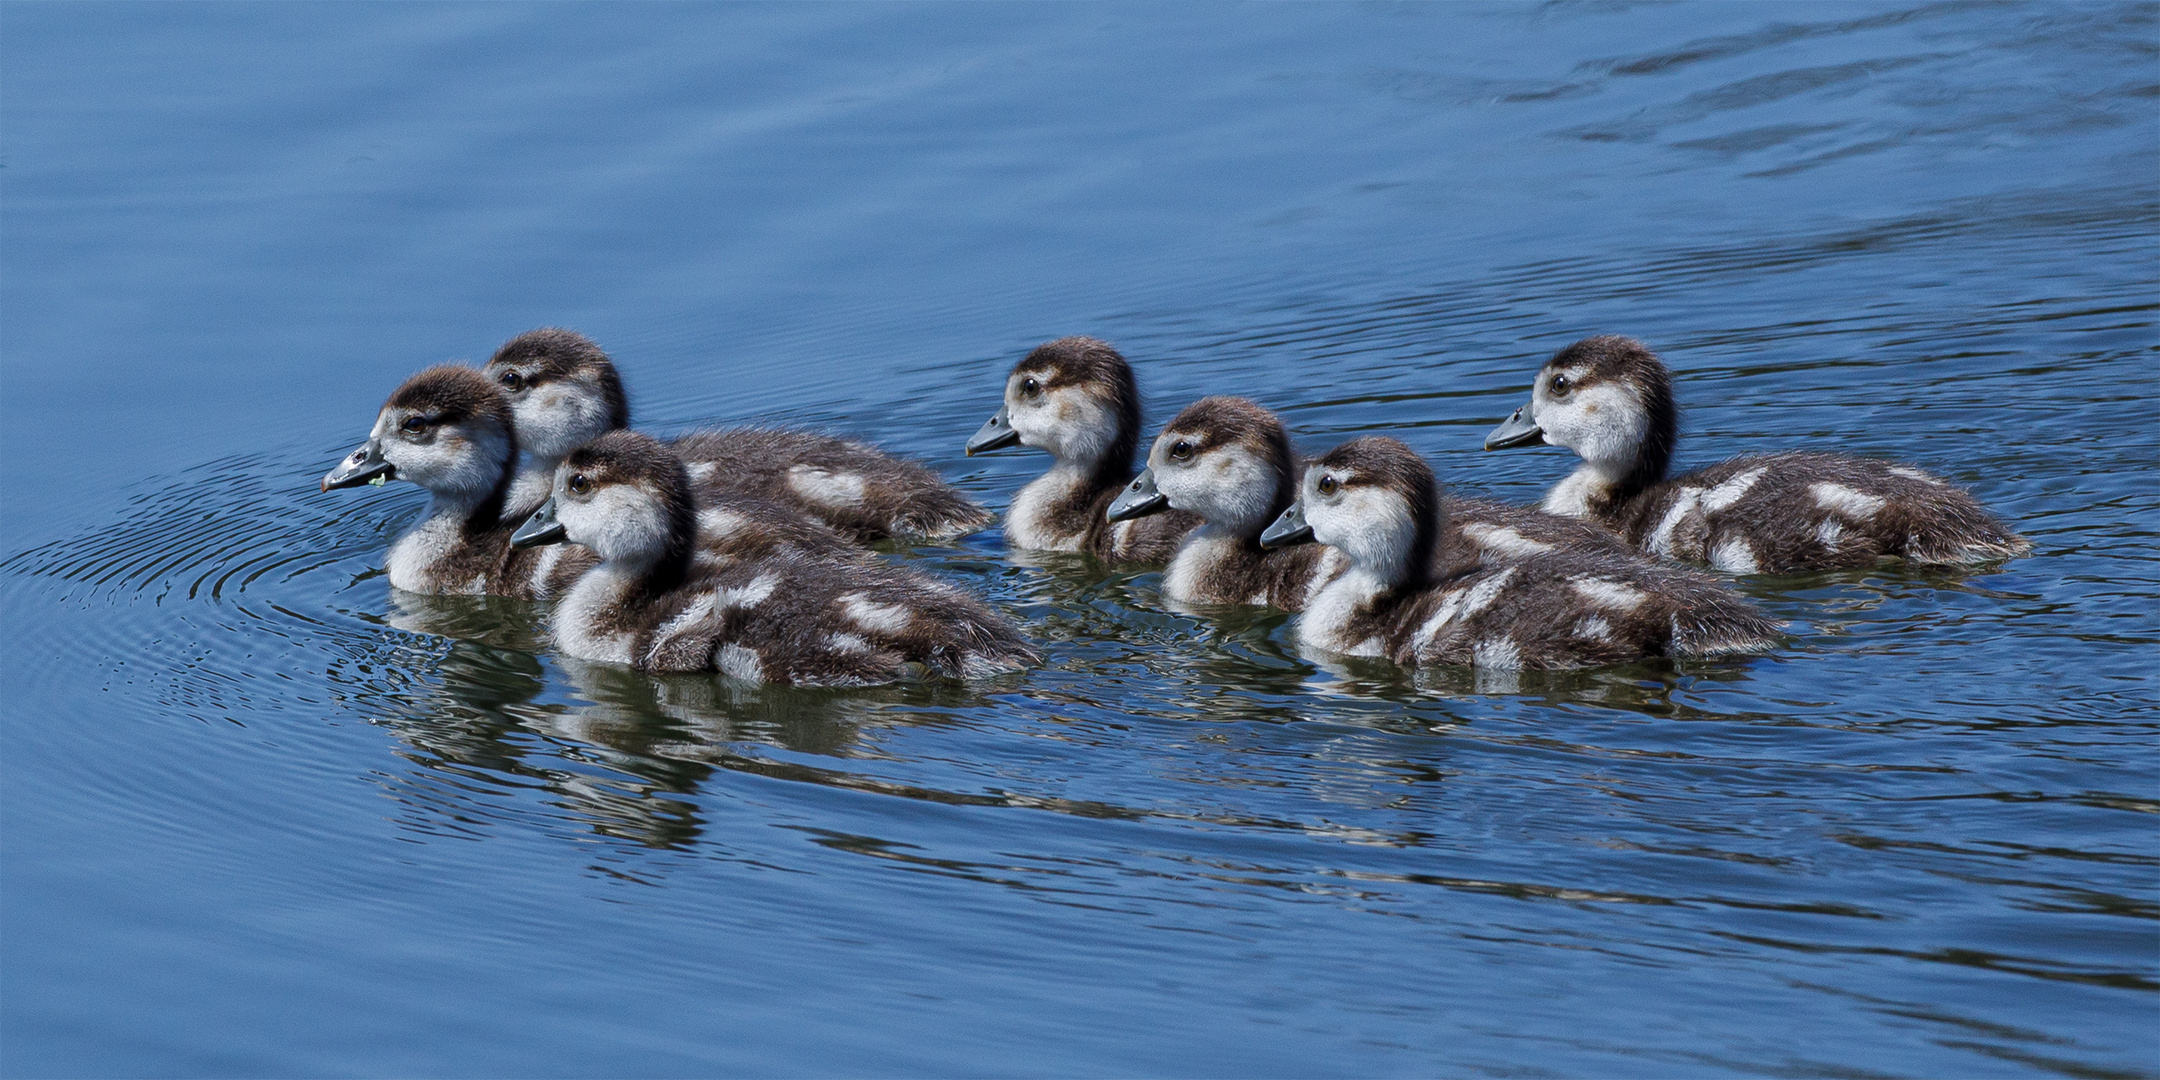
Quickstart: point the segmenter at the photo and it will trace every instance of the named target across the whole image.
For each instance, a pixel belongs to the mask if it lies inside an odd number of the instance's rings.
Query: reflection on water
[[[1560,6],[1217,9],[654,9],[647,24],[581,9],[164,9],[121,27],[96,8],[9,11],[9,216],[7,293],[11,469],[68,499],[9,498],[0,616],[12,630],[4,720],[6,1071],[25,1074],[187,1072],[1996,1074],[2153,1075],[2155,649],[2160,646],[2160,430],[2137,422],[2157,341],[2151,7],[1922,5],[1833,8]],[[1641,335],[1674,363],[1687,426],[1679,466],[1803,445],[1910,460],[1968,486],[2039,545],[2034,557],[1974,573],[1905,567],[1739,582],[1791,635],[1766,657],[1513,674],[1308,656],[1281,612],[1164,604],[1158,573],[1004,550],[995,533],[882,555],[975,587],[1045,644],[1047,664],[1015,680],[836,693],[637,673],[555,654],[540,606],[392,591],[380,553],[422,502],[410,486],[320,494],[313,483],[402,373],[544,323],[576,324],[610,345],[653,427],[772,418],[872,436],[1000,507],[1043,461],[958,455],[1018,349],[1070,331],[1115,338],[1136,363],[1153,425],[1204,393],[1245,392],[1280,410],[1307,451],[1368,431],[1404,437],[1460,492],[1530,502],[1572,464],[1556,451],[1487,456],[1477,446],[1553,349],[1595,330]]]

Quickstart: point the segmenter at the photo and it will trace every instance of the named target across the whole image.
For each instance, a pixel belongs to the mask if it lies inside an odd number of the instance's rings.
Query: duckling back
[[[1563,669],[1623,663],[1651,657],[1702,657],[1761,651],[1776,641],[1779,626],[1717,580],[1691,571],[1634,560],[1597,558],[1577,553],[1555,552],[1531,556],[1509,565],[1481,567],[1442,581],[1403,607],[1389,636],[1390,653],[1397,662],[1412,665],[1456,664],[1505,669]]]
[[[990,522],[991,514],[924,465],[893,456],[861,442],[805,431],[745,427],[692,433],[674,441],[673,447],[685,460],[701,500],[728,495],[752,495],[776,504],[790,506],[862,543],[887,538],[949,540],[977,530]]]
[[[1967,492],[1918,468],[1889,461],[1812,452],[1788,452],[1732,459],[1654,487],[1627,506],[1614,523],[1628,541],[1659,557],[1707,564],[1730,573],[1797,572],[1865,567],[1891,555],[1919,564],[1973,564],[2023,556],[2032,544],[2006,527]]]
[[[1039,656],[1008,621],[959,587],[880,562],[848,565],[796,555],[715,566],[659,601],[641,617],[628,655],[633,666],[657,672],[717,671],[744,680],[802,686],[877,685],[906,679],[915,671],[951,678],[975,678],[1015,671],[1039,662]]]
[[[1558,550],[1568,550],[1606,558],[1626,560],[1640,557],[1636,550],[1614,532],[1582,520],[1553,514],[1534,507],[1523,507],[1487,499],[1461,498],[1442,494],[1447,533],[1444,544],[1459,560],[1466,557],[1480,565],[1503,566]]]

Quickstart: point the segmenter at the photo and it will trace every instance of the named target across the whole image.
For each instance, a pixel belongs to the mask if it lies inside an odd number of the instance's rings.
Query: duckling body
[[[853,544],[887,538],[946,540],[977,530],[989,522],[990,514],[921,464],[889,455],[863,442],[807,431],[743,427],[691,433],[673,442],[674,449],[686,462],[700,503],[735,497],[758,499],[834,529]],[[559,328],[543,328],[514,337],[497,351],[485,370],[511,401],[526,455],[510,504],[527,511],[548,496],[558,462],[573,449],[608,431],[628,427],[629,409],[618,372],[603,350],[579,333]]]
[[[1198,516],[1178,511],[1112,522],[1106,510],[1135,472],[1131,462],[1139,439],[1140,403],[1131,367],[1113,346],[1094,338],[1068,337],[1041,345],[1020,361],[1008,376],[1003,407],[965,444],[969,455],[1021,444],[1053,454],[1053,468],[1018,491],[1006,515],[1005,536],[1013,548],[1087,553],[1107,563],[1158,564],[1170,559],[1185,535],[1200,524]]]
[[[1737,458],[1671,479],[1665,478],[1678,429],[1669,371],[1647,347],[1627,337],[1587,338],[1561,351],[1540,370],[1531,402],[1486,438],[1487,450],[1544,442],[1575,450],[1585,463],[1548,493],[1545,510],[1601,523],[1640,549],[1664,558],[1701,563],[1732,573],[1791,573],[1864,567],[1889,556],[1921,564],[1977,564],[2029,554],[2032,545],[1983,508],[1968,492],[1913,466],[1882,460],[1813,452],[1790,452]]]
[[[1316,541],[1341,551],[1347,567],[1315,591],[1298,623],[1301,643],[1329,653],[1386,658],[1407,666],[1461,664],[1500,669],[1576,668],[1671,656],[1706,656],[1757,651],[1773,643],[1778,626],[1714,579],[1676,567],[1565,549],[1533,553],[1505,565],[1481,564],[1443,539],[1440,493],[1429,469],[1406,445],[1383,437],[1364,437],[1344,444],[1312,464],[1304,478],[1299,499],[1264,533],[1263,542],[1274,545]]]
[[[1015,630],[980,601],[955,586],[876,561],[845,563],[797,555],[698,561],[694,556],[698,519],[686,467],[663,445],[630,431],[615,431],[570,454],[559,468],[554,493],[518,532],[517,544],[581,543],[595,550],[600,562],[565,593],[551,621],[559,648],[573,656],[663,672],[716,671],[745,680],[798,685],[866,685],[896,681],[917,668],[949,677],[970,678],[1017,670],[1039,659]]]
[[[1298,469],[1286,430],[1278,415],[1247,399],[1211,396],[1193,404],[1168,423],[1151,447],[1146,470],[1114,500],[1108,515],[1114,520],[1135,518],[1173,508],[1198,514],[1206,523],[1187,534],[1169,564],[1162,586],[1165,597],[1175,602],[1266,605],[1299,612],[1319,588],[1339,575],[1348,565],[1340,551],[1313,544],[1264,549],[1259,536],[1296,496]],[[1443,513],[1444,551],[1480,564],[1500,565],[1563,548],[1626,558],[1633,553],[1608,532],[1574,520],[1485,500],[1446,500]]]

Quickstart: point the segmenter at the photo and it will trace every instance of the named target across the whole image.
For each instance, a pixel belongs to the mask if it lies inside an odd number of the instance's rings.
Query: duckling
[[[1300,618],[1299,638],[1310,647],[1346,655],[1384,657],[1404,665],[1464,664],[1495,669],[1575,668],[1664,656],[1703,656],[1760,650],[1771,643],[1779,627],[1718,581],[1678,567],[1563,550],[1534,554],[1506,566],[1482,566],[1445,549],[1442,498],[1431,470],[1408,446],[1389,438],[1369,435],[1343,444],[1308,466],[1298,497],[1261,536],[1269,548],[1316,540],[1342,552],[1347,569],[1317,590]]]
[[[746,427],[692,433],[674,441],[674,448],[687,462],[701,500],[717,495],[746,494],[795,508],[861,543],[886,538],[949,540],[981,528],[991,520],[990,514],[921,464],[894,457],[864,443],[805,431]],[[618,373],[609,357],[585,335],[561,328],[542,328],[513,337],[498,350],[485,369],[510,400],[526,456],[511,505],[528,509],[547,497],[558,462],[572,450],[608,431],[628,427],[628,402]]]
[[[1154,441],[1146,469],[1116,497],[1106,514],[1111,521],[1129,520],[1173,508],[1198,514],[1206,523],[1186,535],[1168,567],[1162,586],[1165,597],[1175,602],[1268,605],[1292,612],[1302,610],[1312,592],[1339,574],[1345,565],[1341,552],[1315,544],[1263,549],[1259,535],[1295,499],[1298,468],[1284,424],[1276,414],[1245,398],[1218,396],[1201,399],[1177,415]],[[1608,532],[1575,520],[1486,500],[1446,498],[1443,517],[1456,551],[1487,565],[1502,564],[1561,548],[1621,558],[1640,557]]]
[[[488,594],[530,599],[554,596],[597,562],[590,551],[574,546],[541,552],[512,549],[513,526],[525,515],[508,511],[519,447],[511,409],[492,380],[471,367],[443,366],[424,370],[399,385],[382,408],[368,441],[350,454],[319,483],[323,492],[397,479],[419,484],[433,496],[428,507],[391,545],[386,564],[391,584],[409,592],[432,594]],[[753,560],[782,555],[871,557],[824,527],[747,496],[729,496],[699,511],[698,558],[710,562]]]
[[[521,548],[571,542],[592,548],[600,562],[569,588],[550,621],[559,648],[572,656],[662,672],[717,671],[747,681],[805,685],[869,685],[899,680],[918,667],[947,677],[972,678],[1020,670],[1040,659],[1013,627],[979,600],[952,585],[881,562],[846,564],[791,555],[704,565],[694,558],[698,521],[688,469],[667,447],[641,434],[619,429],[571,452],[558,468],[551,495],[517,531],[512,542]]]
[[[1113,522],[1106,517],[1108,506],[1134,475],[1132,460],[1139,439],[1140,403],[1132,368],[1113,346],[1098,339],[1075,336],[1051,341],[1032,350],[1008,375],[1003,405],[964,445],[969,456],[1020,444],[1053,454],[1053,468],[1019,490],[1006,516],[1005,535],[1016,548],[1087,553],[1110,563],[1161,563],[1172,557],[1184,535],[1201,524],[1196,515],[1179,510]]]
[[[593,563],[588,555],[553,559],[542,573],[537,560],[523,552],[513,559],[509,542],[516,519],[505,515],[518,449],[509,408],[488,378],[470,367],[442,366],[424,370],[401,383],[380,410],[369,439],[320,480],[323,492],[398,479],[418,484],[432,495],[428,507],[390,546],[386,566],[392,586],[414,593],[532,596],[535,583],[562,585]]]
[[[1678,430],[1669,370],[1643,343],[1622,336],[1589,337],[1560,351],[1541,368],[1529,402],[1489,434],[1483,444],[1488,451],[1542,442],[1574,450],[1585,462],[1549,492],[1542,505],[1550,512],[1598,521],[1633,544],[1660,557],[1703,563],[1730,573],[1793,573],[1869,566],[1885,556],[1920,564],[1976,564],[2028,555],[2032,545],[1984,509],[1968,492],[1922,470],[1897,462],[1815,452],[1791,452],[1735,458],[1667,481],[1666,476]]]

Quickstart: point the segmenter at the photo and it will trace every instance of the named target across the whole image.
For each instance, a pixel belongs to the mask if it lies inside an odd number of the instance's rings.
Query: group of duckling
[[[1302,462],[1276,414],[1243,397],[1204,397],[1167,423],[1135,475],[1141,412],[1133,369],[1109,343],[1068,337],[1034,348],[1007,376],[1003,405],[964,446],[969,455],[1017,445],[1048,451],[1053,467],[1018,491],[1004,519],[1013,548],[1087,553],[1108,564],[1167,564],[1161,594],[1175,604],[1259,604],[1297,613],[1302,647],[1404,664],[1552,669],[1765,651],[1781,627],[1696,563],[1737,575],[1859,568],[1889,557],[1920,564],[1979,565],[2027,554],[2031,546],[1959,488],[1908,464],[1807,451],[1748,456],[1668,479],[1678,424],[1669,371],[1647,347],[1626,337],[1596,336],[1564,348],[1540,369],[1529,401],[1484,440],[1487,450],[1544,443],[1572,449],[1583,462],[1535,508],[1447,496],[1417,453],[1388,436],[1359,437]],[[1011,622],[962,587],[876,557],[872,541],[947,542],[989,525],[993,515],[927,468],[854,440],[766,426],[702,431],[666,443],[630,430],[627,398],[612,361],[584,335],[548,327],[510,339],[483,368],[436,366],[405,380],[385,403],[366,442],[320,481],[324,491],[396,479],[420,484],[433,498],[387,552],[390,584],[411,592],[552,600],[552,640],[567,655],[659,672],[717,671],[738,679],[797,685],[869,685],[929,676],[972,679],[1023,670],[1041,656]]]

